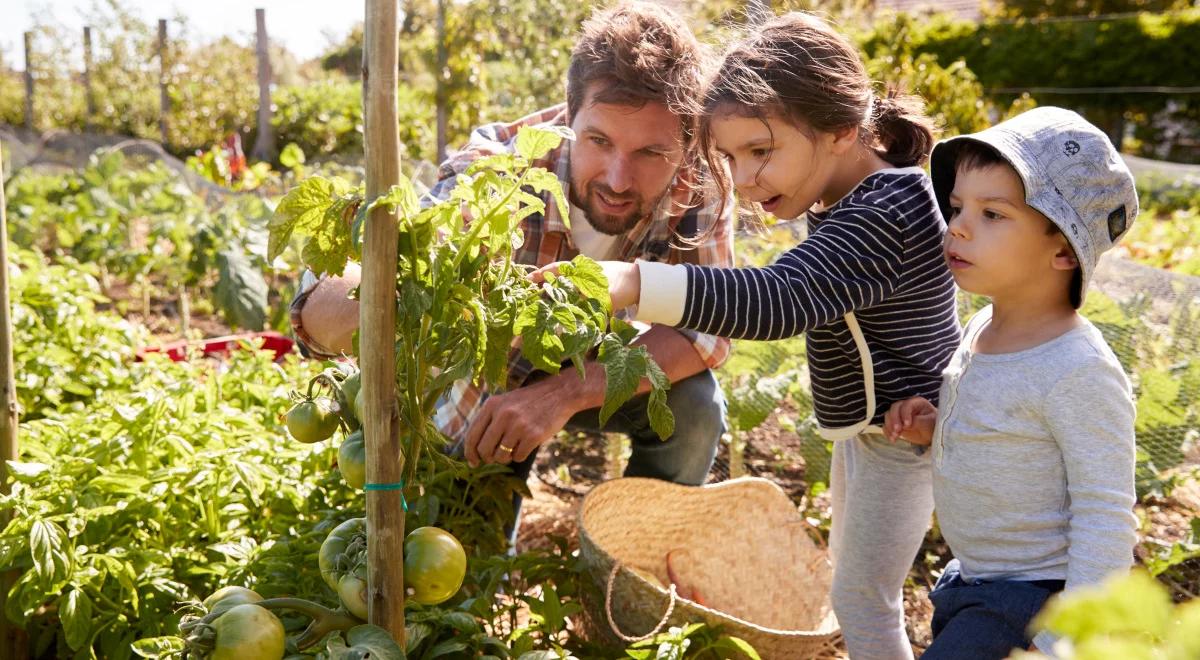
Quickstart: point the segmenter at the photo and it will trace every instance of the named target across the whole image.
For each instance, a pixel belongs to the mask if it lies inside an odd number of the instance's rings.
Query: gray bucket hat
[[[931,177],[937,201],[944,217],[949,218],[949,195],[954,187],[958,147],[969,141],[985,144],[993,149],[1014,168],[1023,184],[1027,204],[1043,214],[1058,226],[1075,252],[1081,271],[1080,289],[1071,297],[1081,303],[1101,254],[1115,245],[1130,228],[1139,210],[1134,178],[1106,134],[1073,111],[1050,106],[1033,109],[978,133],[953,137],[936,144],[931,156]]]

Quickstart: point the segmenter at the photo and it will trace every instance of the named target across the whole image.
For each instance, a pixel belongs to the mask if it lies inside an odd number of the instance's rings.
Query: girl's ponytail
[[[924,102],[920,97],[902,94],[894,89],[889,89],[884,97],[875,99],[871,116],[867,118],[871,123],[871,129],[883,150],[879,155],[885,160],[898,167],[922,165],[928,158],[935,141],[935,128],[932,120],[924,114]]]

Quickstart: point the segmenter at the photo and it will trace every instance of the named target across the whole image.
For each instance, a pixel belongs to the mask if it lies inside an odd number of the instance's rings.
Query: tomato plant
[[[372,208],[383,205],[400,214],[399,233],[407,250],[399,254],[397,283],[396,352],[399,429],[405,483],[416,483],[416,467],[438,433],[430,421],[436,402],[458,379],[472,379],[497,387],[506,381],[508,347],[519,337],[522,353],[540,370],[555,373],[569,361],[583,374],[585,356],[597,347],[609,381],[601,421],[632,396],[642,377],[651,380],[650,415],[653,427],[665,438],[674,424],[664,398],[669,382],[642,347],[628,346],[636,333],[612,318],[605,280],[597,264],[580,256],[543,290],[525,279],[525,270],[513,262],[514,242],[521,240],[520,220],[546,208],[540,193],[559,205],[562,217],[568,216],[562,187],[554,173],[529,165],[572,136],[569,130],[525,129],[516,138],[517,153],[483,158],[468,169],[450,199],[421,208],[413,184],[406,179],[378,199],[364,201],[362,191],[334,178],[311,177],[283,197],[270,224],[269,260],[281,254],[295,234],[306,237],[300,258],[317,273],[341,274],[347,260],[358,256],[364,222]]]

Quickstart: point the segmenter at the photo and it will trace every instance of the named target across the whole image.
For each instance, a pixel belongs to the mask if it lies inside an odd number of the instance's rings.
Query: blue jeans
[[[704,484],[714,460],[720,439],[727,429],[725,421],[726,403],[720,386],[711,370],[706,370],[671,385],[666,402],[674,416],[675,424],[674,433],[663,441],[651,428],[647,412],[648,394],[633,397],[616,411],[602,428],[599,423],[599,409],[584,410],[573,416],[564,428],[571,431],[616,432],[627,434],[631,441],[631,455],[624,473],[626,477],[648,477],[688,485]],[[511,466],[516,475],[523,479],[528,477],[537,455],[536,449],[526,460]],[[518,521],[511,530],[510,542],[514,541],[520,515],[520,495],[514,501]]]
[[[933,642],[922,656],[922,660],[953,660],[969,658],[973,660],[1003,660],[1016,648],[1027,649],[1032,637],[1027,630],[1030,622],[1041,609],[1049,597],[1063,589],[1064,580],[1014,581],[964,580],[961,575],[959,561],[955,559],[949,563],[930,595],[934,608],[932,626]]]

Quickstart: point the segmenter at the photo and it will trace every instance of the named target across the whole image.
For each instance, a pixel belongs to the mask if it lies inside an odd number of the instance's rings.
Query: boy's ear
[[[1079,266],[1078,260],[1073,250],[1066,242],[1064,237],[1059,247],[1052,260],[1052,265],[1055,270],[1073,270]]]

